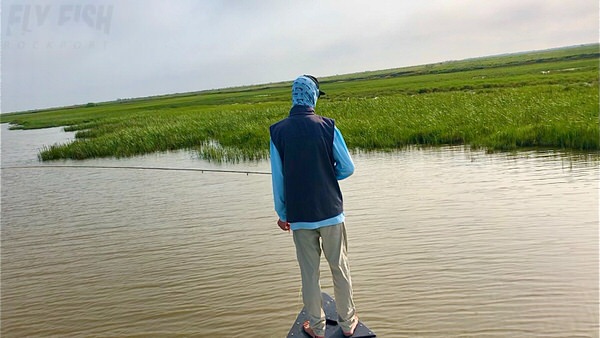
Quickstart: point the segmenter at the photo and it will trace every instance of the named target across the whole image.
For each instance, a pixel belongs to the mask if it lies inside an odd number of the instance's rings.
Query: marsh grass
[[[374,99],[348,100],[344,104],[334,103],[319,107],[337,120],[338,127],[343,130],[347,143],[359,148],[372,149],[392,149],[414,144],[436,145],[443,144],[469,144],[474,147],[503,150],[512,150],[521,147],[552,147],[585,150],[598,150],[598,97],[597,88],[583,88],[577,91],[565,90],[559,86],[525,87],[484,92],[454,92],[407,96],[398,95]]]
[[[329,94],[318,101],[317,113],[334,118],[350,148],[370,150],[391,150],[413,145],[450,145],[465,144],[490,151],[526,148],[553,148],[595,151],[599,150],[598,103],[598,44],[591,46],[462,61],[324,78],[321,85]],[[70,143],[45,146],[39,153],[40,160],[79,159],[98,157],[124,157],[160,151],[190,149],[197,151],[200,157],[216,161],[257,160],[268,156],[269,125],[287,116],[290,106],[290,82],[100,103],[76,107],[3,115],[2,122],[10,122],[17,128],[36,128],[65,126],[65,130],[76,131],[76,140]]]

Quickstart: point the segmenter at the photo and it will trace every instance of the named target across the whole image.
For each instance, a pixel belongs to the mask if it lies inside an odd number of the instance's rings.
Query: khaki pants
[[[355,315],[355,309],[349,265],[347,257],[347,242],[345,226],[343,222],[335,225],[322,227],[314,230],[297,230],[293,231],[294,242],[296,247],[297,259],[301,270],[303,303],[309,317],[311,327],[315,332],[315,334],[324,336],[325,330],[325,316],[321,306],[320,271],[320,261],[321,251],[323,251],[331,269],[334,286],[334,295],[339,324],[344,331],[348,331],[354,321],[358,320]]]

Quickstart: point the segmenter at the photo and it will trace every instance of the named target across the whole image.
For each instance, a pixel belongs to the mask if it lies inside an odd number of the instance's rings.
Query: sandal
[[[325,338],[325,336],[320,336],[316,335],[310,325],[309,321],[308,320],[303,323],[303,328],[304,332],[308,334],[310,337],[315,338]]]
[[[354,333],[359,321],[358,318],[359,317],[355,317],[356,320],[354,322],[351,326],[350,331],[346,331],[342,330],[344,336],[349,337],[353,336]]]

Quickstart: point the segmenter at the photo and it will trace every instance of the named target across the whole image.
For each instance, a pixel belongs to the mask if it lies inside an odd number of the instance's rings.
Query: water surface
[[[5,167],[38,164],[36,156],[39,147],[73,138],[56,128],[34,131],[9,131],[2,125],[2,217],[1,221],[2,269],[1,337],[245,337],[261,331],[265,337],[284,337],[301,307],[300,282],[291,235],[278,229],[272,203],[270,177],[266,175],[108,169],[10,169]],[[391,153],[354,153],[357,173],[342,183],[346,208],[350,258],[359,316],[382,337],[598,337],[598,157],[548,151],[511,154],[488,154],[459,147],[412,149]],[[46,164],[240,169],[269,171],[268,162],[221,165],[202,161],[192,153],[183,151],[120,159],[51,162]],[[323,262],[322,287],[332,294],[332,282]]]

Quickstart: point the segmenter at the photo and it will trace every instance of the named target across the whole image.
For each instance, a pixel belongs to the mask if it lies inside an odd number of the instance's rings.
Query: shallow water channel
[[[285,337],[301,307],[299,274],[291,235],[278,230],[272,202],[270,176],[201,172],[73,168],[8,168],[27,165],[80,165],[234,169],[269,171],[269,162],[220,165],[199,160],[193,153],[182,151],[129,158],[37,163],[37,148],[73,137],[57,128],[32,131],[10,131],[2,124],[1,219],[1,337]],[[341,183],[345,199],[351,268],[359,317],[381,337],[598,337],[598,157],[550,151],[488,154],[459,146],[429,149],[411,149],[390,153],[355,153],[356,174]],[[332,282],[323,259],[322,289],[332,294]]]

